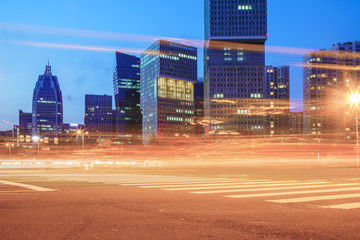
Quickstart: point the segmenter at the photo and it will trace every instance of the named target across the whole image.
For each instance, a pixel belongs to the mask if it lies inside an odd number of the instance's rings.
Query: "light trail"
[[[111,52],[120,51],[126,53],[133,53],[140,54],[143,50],[126,48],[106,47],[100,46],[80,45],[67,44],[53,43],[36,42],[18,41],[12,41],[12,43],[20,45],[31,46],[35,47],[50,48],[64,49],[73,50],[89,51],[102,52]]]
[[[299,67],[307,68],[322,69],[336,70],[355,71],[360,71],[360,66],[342,65],[332,64],[328,64],[310,63],[299,63],[295,64],[292,64],[292,66]]]
[[[212,48],[223,49],[224,47],[228,47],[236,49],[242,49],[245,51],[264,52],[266,47],[266,52],[271,53],[275,53],[289,55],[304,55],[311,52],[315,52],[319,55],[328,55],[332,51],[320,51],[308,48],[285,47],[281,46],[272,46],[266,45],[265,47],[260,45],[237,43],[232,43],[220,41],[211,41],[211,42],[200,39],[190,39],[176,38],[161,36],[153,36],[137,34],[120,33],[100,31],[75,29],[31,25],[0,22],[0,30],[12,32],[22,32],[39,34],[63,36],[68,36],[86,38],[115,40],[119,41],[144,42],[150,43],[160,39],[177,42],[182,44],[195,46],[201,48],[210,44]],[[40,43],[31,42],[13,41],[13,43],[26,45],[26,43],[39,47],[46,47],[63,48],[76,50],[105,51],[107,52],[114,49],[110,47],[90,46],[86,46],[55,43]],[[360,54],[349,54],[343,53],[341,57],[360,58]]]

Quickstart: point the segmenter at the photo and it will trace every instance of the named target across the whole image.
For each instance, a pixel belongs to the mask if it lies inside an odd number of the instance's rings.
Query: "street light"
[[[12,148],[12,144],[8,143],[6,143],[6,147],[9,147],[10,160],[12,158],[12,154],[11,150]]]
[[[84,132],[84,130],[79,129],[78,131],[77,129],[77,133],[80,137],[81,135],[82,141],[82,150],[84,150],[85,138],[85,134],[88,134],[88,132]]]
[[[360,102],[360,94],[359,92],[355,92],[350,95],[350,101],[354,106],[355,104],[356,118],[356,140],[357,158],[357,168],[359,168],[359,137],[358,120],[358,109]]]
[[[32,138],[33,142],[37,142],[38,147],[38,151],[36,152],[38,152],[38,156],[39,158],[40,146],[40,137],[38,136],[33,136]]]

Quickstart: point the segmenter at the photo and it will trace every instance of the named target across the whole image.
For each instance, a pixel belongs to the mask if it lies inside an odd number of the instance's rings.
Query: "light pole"
[[[350,102],[355,105],[356,117],[355,116],[356,124],[356,141],[357,161],[357,168],[359,168],[359,136],[358,119],[358,109],[360,101],[360,93],[356,92],[350,95]]]
[[[356,104],[356,141],[357,157],[357,168],[359,168],[359,138],[358,123],[358,107]]]
[[[10,160],[12,157],[12,153],[11,151],[12,149],[11,150],[12,146],[10,143],[6,143],[6,147],[9,147]]]
[[[78,130],[77,133],[80,137],[81,135],[82,143],[82,150],[84,150],[85,140],[85,134],[84,130]],[[88,134],[88,132],[85,133]]]
[[[37,153],[39,154],[37,154],[39,158],[40,148],[40,137],[38,136],[33,136],[32,139],[34,142],[37,142]]]

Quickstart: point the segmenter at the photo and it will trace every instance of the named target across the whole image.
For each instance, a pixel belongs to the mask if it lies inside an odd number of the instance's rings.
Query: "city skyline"
[[[235,239],[360,239],[360,177],[360,33],[358,29],[360,1],[356,0],[172,0],[104,1],[67,0],[50,2],[17,0],[2,2],[0,10],[0,86],[0,203],[1,208],[0,235],[2,239]]]
[[[47,48],[19,45],[19,41],[24,42],[41,42],[76,45],[117,47],[120,52],[122,48],[129,48],[144,50],[151,44],[152,36],[163,36],[177,38],[184,38],[201,40],[203,36],[203,1],[187,1],[187,6],[177,5],[158,0],[150,2],[142,1],[140,6],[129,3],[122,3],[117,6],[125,12],[135,9],[139,12],[139,18],[134,23],[118,24],[114,23],[108,24],[112,17],[94,21],[84,15],[87,13],[104,15],[106,11],[114,13],[112,9],[102,6],[88,6],[83,9],[80,1],[71,5],[64,3],[58,3],[53,7],[56,13],[66,12],[69,17],[65,21],[54,20],[47,17],[47,5],[37,4],[24,10],[13,10],[17,5],[9,3],[0,11],[3,17],[0,23],[0,32],[3,36],[0,40],[0,46],[6,57],[0,60],[0,76],[1,102],[7,102],[12,104],[3,105],[0,115],[0,130],[11,129],[11,125],[18,125],[18,109],[23,109],[25,113],[31,111],[30,101],[32,93],[29,89],[35,86],[36,79],[49,57],[52,66],[60,81],[64,97],[64,122],[83,123],[82,112],[85,93],[100,94],[112,94],[112,76],[115,65],[114,52],[75,51],[67,49]],[[353,30],[359,16],[350,13],[356,11],[356,7],[342,11],[337,19],[332,19],[332,14],[337,14],[337,1],[292,1],[292,3],[281,1],[269,1],[268,6],[269,36],[267,46],[285,46],[301,48],[322,49],[338,42],[354,41],[359,39],[359,33]],[[302,69],[293,65],[301,62],[302,54],[284,55],[266,52],[266,65],[291,65],[291,102],[298,102],[302,95]],[[175,5],[178,11],[188,12],[193,18],[186,18],[172,19],[165,24],[161,19],[167,16],[162,15],[146,22],[140,19],[148,19],[152,12],[147,9],[155,10],[155,6],[161,6],[155,11],[164,12],[163,9],[172,9]],[[99,39],[90,34],[92,30],[114,33],[118,32],[148,36],[145,40],[141,38],[120,41]],[[45,34],[37,26],[43,26],[67,29],[81,29],[90,31],[87,35],[83,32],[75,30],[75,36],[65,30],[56,34],[49,32]],[[316,21],[307,26],[302,26],[300,19],[306,19],[306,15],[314,16],[315,12],[318,19],[326,20],[328,24],[320,29],[321,21]],[[199,49],[198,73],[202,76],[202,53]],[[35,8],[43,13],[42,17],[36,16]],[[130,13],[126,13],[121,19],[125,22]],[[351,1],[354,7],[360,5],[357,1]],[[30,27],[25,32],[23,24]],[[318,11],[324,7],[328,11]],[[350,23],[344,27],[344,22]],[[18,67],[23,70],[17,72]],[[284,18],[289,19],[284,23]],[[285,29],[287,34],[282,34]],[[19,14],[9,14],[15,12]],[[194,27],[189,28],[189,24]]]

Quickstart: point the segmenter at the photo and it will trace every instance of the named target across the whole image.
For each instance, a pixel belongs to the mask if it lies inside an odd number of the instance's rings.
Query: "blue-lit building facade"
[[[32,115],[32,121],[33,135],[42,136],[56,136],[62,132],[63,116],[63,105],[62,94],[58,80],[56,76],[52,75],[51,67],[48,63],[44,74],[39,76],[38,80],[35,87],[33,94]]]
[[[113,76],[113,85],[114,89],[115,105],[117,113],[115,111],[115,118],[114,125],[116,133],[120,133],[141,134],[142,126],[142,116],[140,106],[140,58],[122,53],[120,52],[116,52],[116,65],[115,70]]]
[[[304,66],[303,73],[303,106],[304,110],[303,115],[303,133],[311,136],[317,139],[327,139],[343,141],[352,140],[356,139],[355,135],[356,131],[356,122],[353,113],[352,105],[349,102],[348,97],[351,93],[359,90],[360,82],[360,71],[357,70],[360,66],[360,59],[358,55],[360,52],[360,41],[355,41],[335,44],[329,49],[325,49],[308,52],[303,59]]]
[[[217,124],[211,124],[209,131],[210,134],[224,133],[233,134],[265,134],[267,120],[263,110],[266,103],[265,88],[265,43],[267,39],[267,0],[239,0],[235,1],[211,0],[205,0],[205,33],[204,68],[205,116]]]
[[[19,110],[19,129],[20,135],[31,135],[32,133],[32,113],[27,113],[22,111],[24,110]]]
[[[85,94],[85,111],[84,122],[86,130],[93,136],[100,137],[112,136],[113,130],[113,119],[112,100],[112,96],[106,95],[99,95]]]
[[[146,145],[150,140],[155,138],[161,141],[165,141],[169,138],[186,136],[194,133],[193,123],[194,121],[194,85],[197,81],[197,49],[193,47],[164,40],[159,40],[141,54],[141,96],[140,100],[143,117],[142,125],[143,133],[143,141]]]
[[[199,79],[194,85],[194,96],[195,112],[194,116],[196,124],[195,127],[195,134],[198,135],[204,135],[205,133],[204,111],[204,84],[203,79]]]
[[[289,66],[281,66],[277,67],[271,66],[266,66],[265,71],[265,96],[268,101],[266,106],[267,112],[267,135],[285,135],[290,133],[290,70]]]

